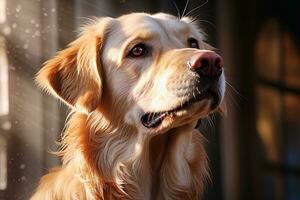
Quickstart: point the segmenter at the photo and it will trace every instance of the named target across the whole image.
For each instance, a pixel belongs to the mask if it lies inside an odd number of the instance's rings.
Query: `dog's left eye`
[[[128,58],[129,57],[135,58],[144,56],[148,54],[149,52],[149,51],[146,45],[142,43],[138,43],[140,44],[135,45],[130,51],[128,54]]]
[[[195,48],[199,49],[199,45],[197,40],[194,38],[189,38],[188,40],[188,44],[190,48]]]

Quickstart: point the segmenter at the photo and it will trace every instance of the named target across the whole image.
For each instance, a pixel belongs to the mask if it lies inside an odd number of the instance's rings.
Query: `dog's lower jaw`
[[[60,169],[46,176],[51,179],[52,186],[40,185],[45,190],[51,190],[59,188],[59,190],[51,193],[63,198],[51,198],[54,199],[71,199],[75,196],[80,195],[78,199],[82,200],[117,199],[141,199],[145,200],[182,199],[199,199],[203,190],[203,185],[208,177],[208,165],[206,156],[203,145],[203,139],[199,132],[193,130],[194,124],[186,125],[172,129],[165,135],[157,135],[164,138],[156,138],[160,142],[153,141],[151,137],[145,135],[138,137],[139,134],[121,133],[117,131],[125,131],[123,127],[113,133],[109,133],[97,128],[89,126],[93,124],[87,117],[81,114],[74,114],[70,120],[75,127],[68,127],[67,131],[68,135],[65,139],[64,164]],[[60,174],[67,176],[65,182],[60,178]],[[34,199],[47,199],[36,194]],[[93,121],[93,115],[88,118]],[[42,191],[40,187],[38,191]]]

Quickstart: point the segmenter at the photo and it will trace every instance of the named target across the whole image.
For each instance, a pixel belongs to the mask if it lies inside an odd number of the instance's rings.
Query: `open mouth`
[[[168,111],[154,112],[145,113],[141,118],[141,121],[143,125],[147,128],[154,128],[158,127],[167,116],[170,116],[181,110],[187,109],[190,106],[194,103],[198,102],[204,99],[212,99],[212,101],[213,101],[211,105],[212,109],[216,108],[218,105],[220,101],[220,97],[219,96],[216,92],[209,89],[205,89],[198,93],[193,96],[184,103],[174,109]]]

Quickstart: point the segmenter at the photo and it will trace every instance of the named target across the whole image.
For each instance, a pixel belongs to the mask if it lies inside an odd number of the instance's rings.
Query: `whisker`
[[[208,125],[212,128],[214,128],[214,125],[209,115],[206,119],[207,119]]]
[[[197,86],[196,89],[199,95],[201,95],[201,93],[198,88]]]
[[[212,119],[215,123],[216,119],[216,113],[212,113],[211,116]]]
[[[198,9],[199,9],[208,3],[208,0],[206,0],[204,3],[199,6],[196,7],[189,11],[184,17],[186,16],[190,16],[188,15],[193,13],[192,12],[196,11]]]
[[[185,13],[189,3],[189,0],[187,0],[182,14],[181,18],[185,16]]]
[[[197,100],[193,89],[193,93],[192,93],[195,100]]]
[[[173,1],[173,5],[174,5],[177,11],[177,17],[179,21],[180,19],[180,15],[181,15],[178,7],[175,1]]]
[[[211,127],[211,128],[215,129],[215,121],[216,123],[214,116],[214,114],[210,114],[212,115],[209,115],[209,119]]]
[[[211,120],[210,116],[206,116],[208,117],[202,119],[203,123],[202,121],[202,128],[205,129],[210,129],[208,128],[214,129],[215,128],[214,125],[213,121]]]
[[[236,100],[231,92],[231,91],[227,94],[229,95],[228,98],[232,99],[226,103],[232,102],[234,105],[235,106],[240,110],[240,106],[238,102]]]
[[[246,100],[246,98],[235,89],[229,82],[225,81],[226,84],[231,88],[233,92],[235,92],[238,96],[239,97],[244,100]]]
[[[201,19],[196,21],[201,22],[205,22],[209,24],[215,29],[217,28],[215,24],[207,20],[203,20]]]
[[[216,29],[216,25],[211,22],[207,20],[199,19],[197,18],[201,15],[200,14],[196,16],[195,16],[193,20],[190,22],[193,23],[197,21],[198,22],[205,22],[212,26],[215,30]]]

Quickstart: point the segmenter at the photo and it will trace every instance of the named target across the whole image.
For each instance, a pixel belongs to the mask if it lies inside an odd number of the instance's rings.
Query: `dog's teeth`
[[[144,126],[148,128],[154,128],[160,125],[163,120],[168,113],[166,112],[159,112],[155,113],[149,113],[145,114],[141,117],[141,121]]]

